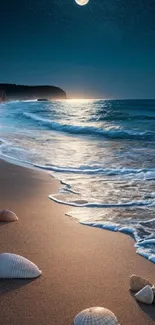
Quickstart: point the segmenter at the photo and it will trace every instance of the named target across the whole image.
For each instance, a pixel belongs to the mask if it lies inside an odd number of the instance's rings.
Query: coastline
[[[101,306],[111,309],[117,316],[120,324],[150,325],[155,324],[154,306],[139,305],[129,292],[129,277],[133,272],[154,281],[154,264],[136,254],[132,239],[126,235],[80,225],[79,222],[64,215],[68,210],[67,206],[59,205],[48,198],[49,193],[55,193],[59,186],[59,182],[53,179],[45,172],[18,166],[0,160],[0,197],[1,209],[9,209],[15,212],[19,218],[18,222],[7,224],[0,224],[1,252],[10,252],[21,255],[36,263],[43,273],[41,277],[33,281],[21,280],[0,280],[0,290],[1,324],[36,324],[40,325],[46,323],[64,325],[73,324],[74,316],[83,309],[94,306]]]

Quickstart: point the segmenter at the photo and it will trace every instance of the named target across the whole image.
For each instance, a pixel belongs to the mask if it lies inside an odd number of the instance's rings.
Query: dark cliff
[[[4,84],[0,83],[0,101],[15,100],[25,100],[42,98],[51,99],[66,99],[67,97],[65,92],[60,88],[53,86],[27,86],[12,84]]]

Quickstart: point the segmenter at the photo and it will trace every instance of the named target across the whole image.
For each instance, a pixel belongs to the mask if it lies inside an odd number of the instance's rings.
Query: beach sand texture
[[[132,273],[139,274],[155,284],[155,265],[136,254],[132,239],[125,235],[80,225],[76,220],[69,218],[64,214],[69,210],[65,206],[57,204],[48,199],[48,195],[56,192],[59,186],[59,182],[53,179],[46,173],[33,170],[0,161],[0,209],[8,209],[14,211],[19,218],[19,222],[0,224],[0,253],[7,252],[22,255],[36,264],[43,272],[42,276],[34,280],[0,280],[0,325],[7,325],[43,325],[47,324],[64,325],[72,325],[75,315],[85,308],[96,306],[102,306],[111,310],[115,313],[121,325],[150,325],[155,324],[155,305],[149,306],[138,304],[129,291],[129,278]]]

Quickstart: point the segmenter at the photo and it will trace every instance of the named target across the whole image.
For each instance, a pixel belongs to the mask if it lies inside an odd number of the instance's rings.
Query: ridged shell
[[[130,281],[130,290],[135,292],[138,291],[139,291],[147,285],[150,285],[151,287],[151,283],[148,280],[137,275],[133,274],[132,276],[131,274]]]
[[[102,307],[91,307],[93,308],[89,308],[82,311],[75,317],[74,321],[74,325],[119,325],[116,316],[109,310]]]
[[[18,219],[18,218],[15,213],[9,210],[0,210],[0,222],[10,222],[17,221]]]
[[[154,299],[154,294],[151,286],[148,285],[146,286],[138,292],[135,296],[136,300],[143,303],[148,304],[152,304]]]
[[[15,254],[7,253],[4,253],[0,254],[0,278],[35,278],[41,275],[42,272],[39,269],[36,265],[27,259],[21,256]]]

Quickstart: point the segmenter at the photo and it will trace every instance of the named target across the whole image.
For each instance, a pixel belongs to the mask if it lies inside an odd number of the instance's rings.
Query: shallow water
[[[138,253],[155,262],[155,143],[155,100],[86,100],[81,101],[69,100],[65,101],[41,102],[34,101],[20,102],[12,102],[0,104],[0,135],[1,141],[0,146],[3,157],[16,159],[17,161],[30,163],[47,170],[55,177],[61,180],[62,186],[60,191],[61,201],[58,193],[49,197],[59,203],[71,205],[70,215],[76,218],[82,223],[92,226],[130,234],[135,238]]]

